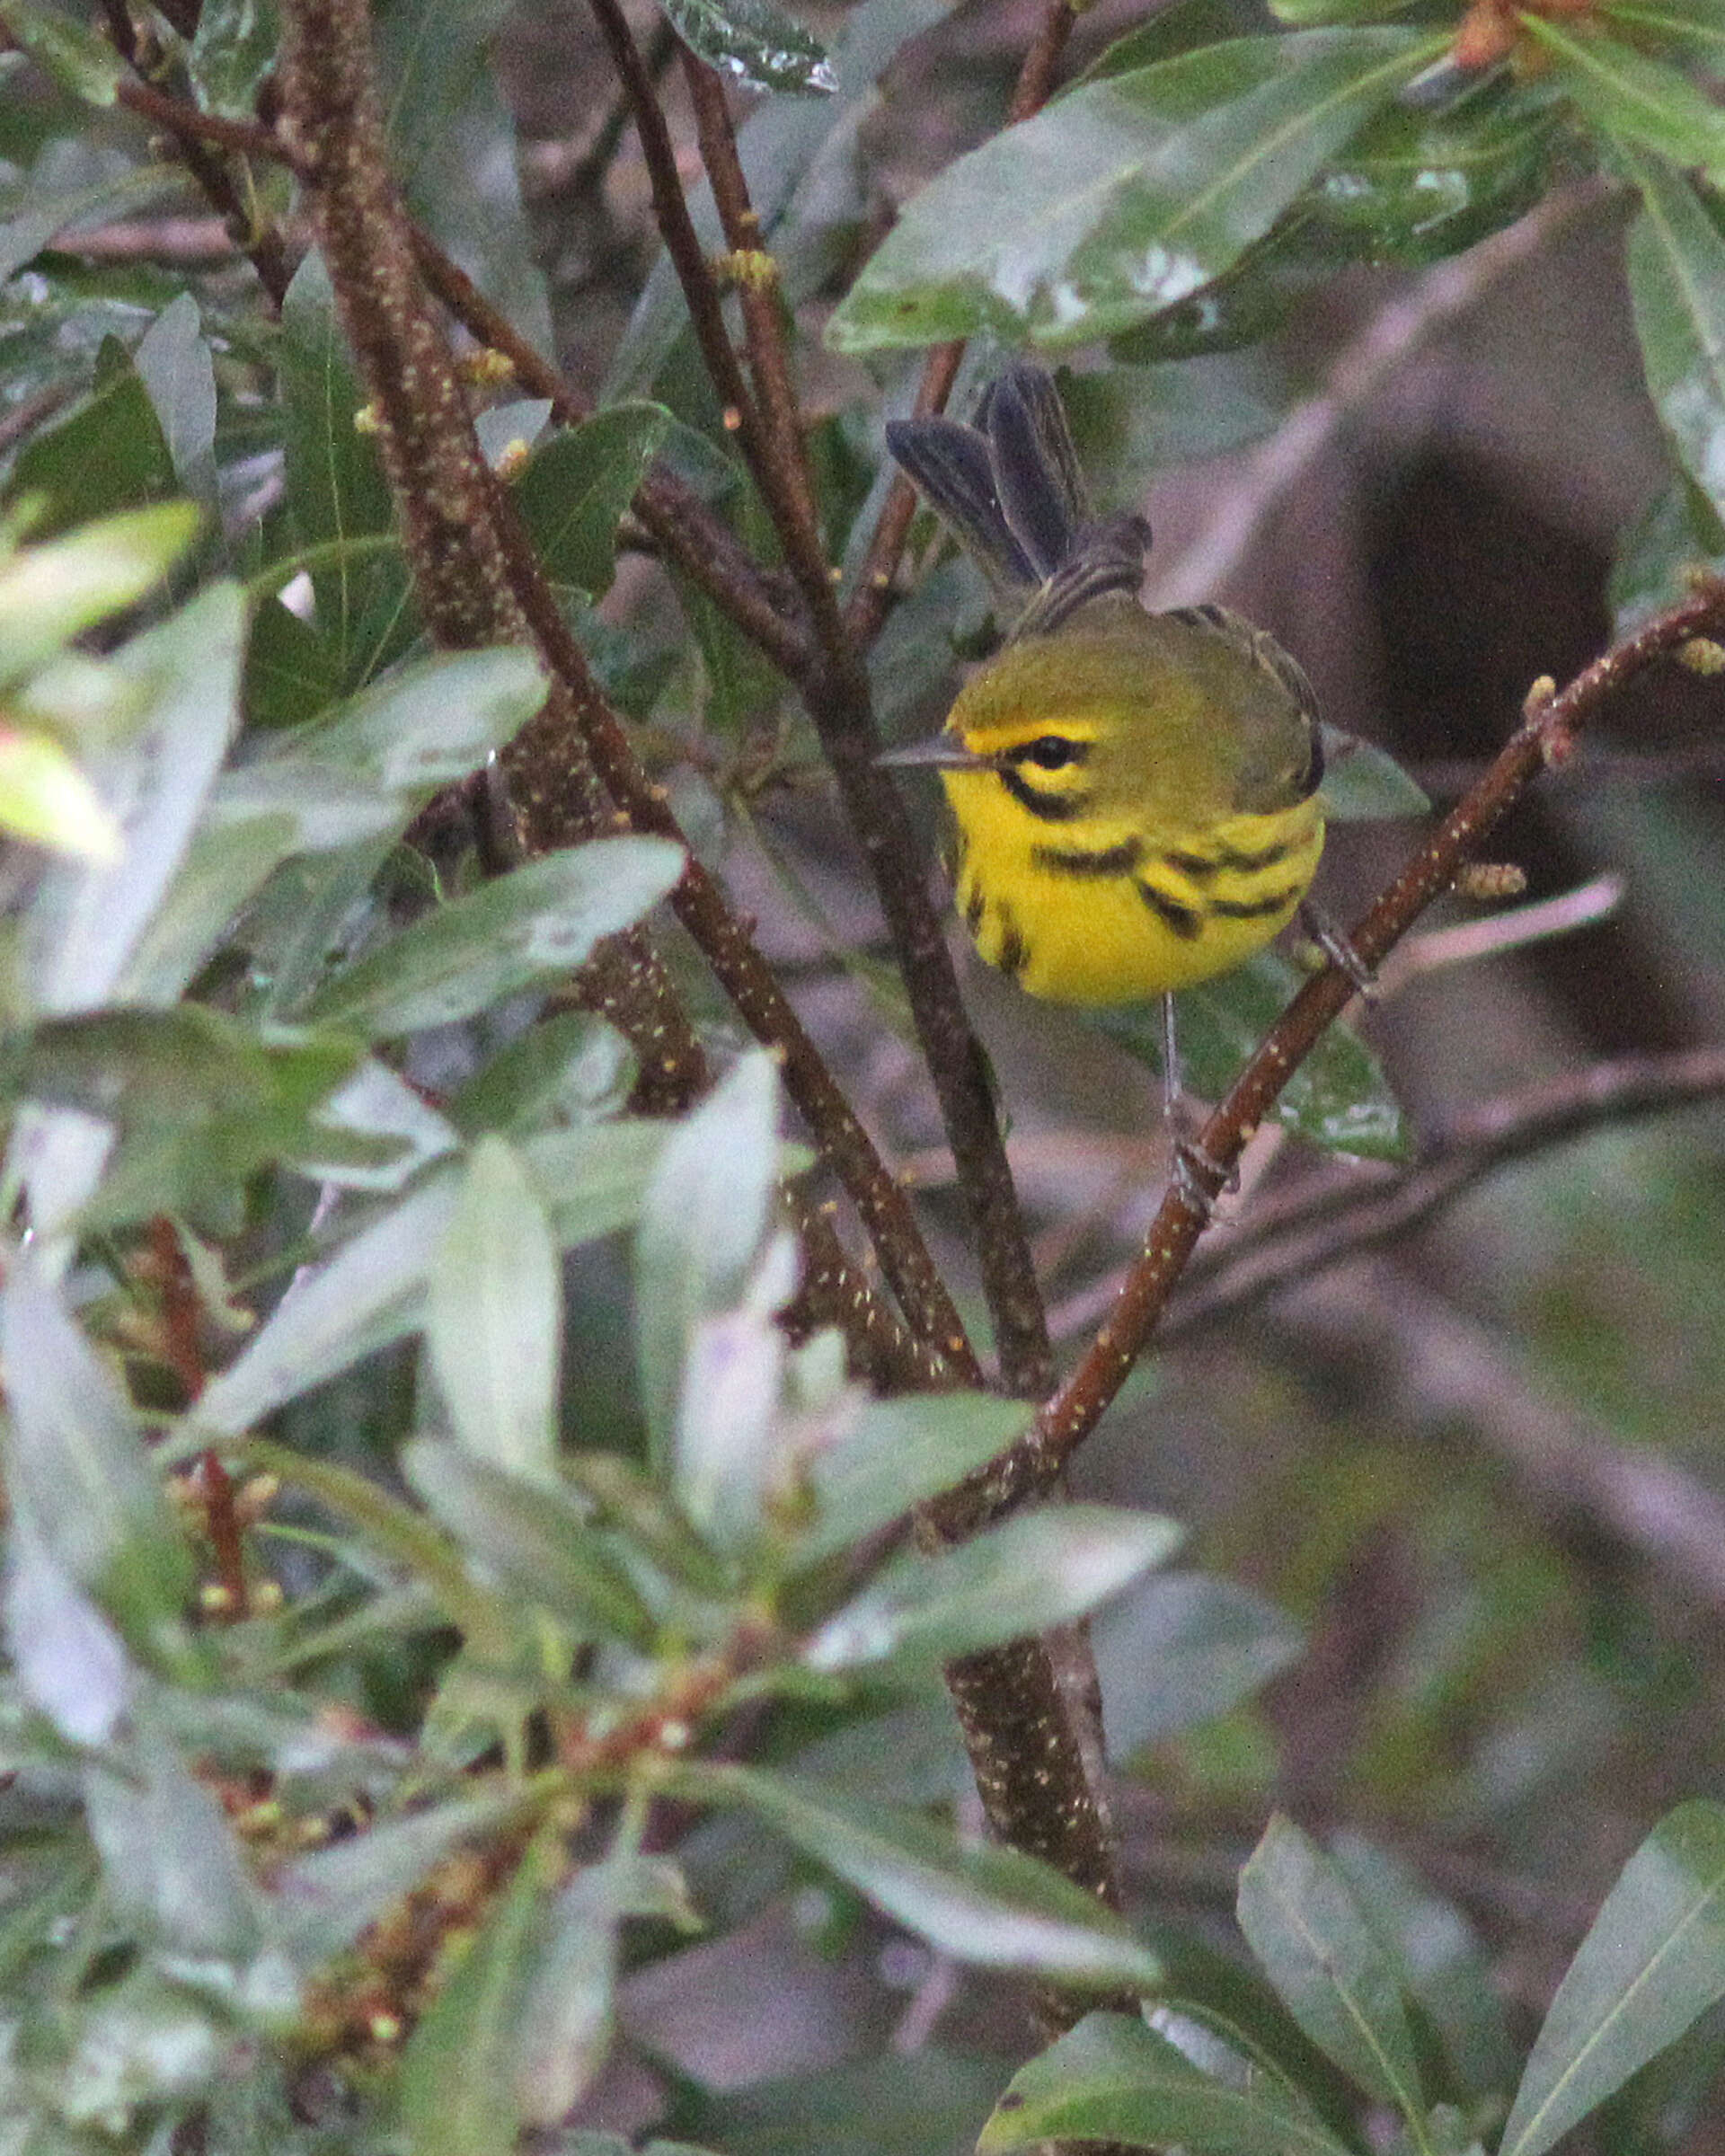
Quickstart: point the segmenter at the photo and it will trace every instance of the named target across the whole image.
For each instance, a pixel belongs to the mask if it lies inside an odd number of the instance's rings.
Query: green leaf
[[[661,0],[668,18],[681,39],[704,60],[749,90],[830,93],[837,89],[837,79],[821,45],[797,22],[768,0]]]
[[[452,1121],[470,1138],[494,1128],[520,1139],[547,1125],[571,1122],[581,1126],[622,1107],[633,1082],[634,1060],[623,1037],[605,1021],[580,1011],[546,1014],[500,1050],[459,1091],[447,1106]]]
[[[1555,80],[1594,128],[1614,138],[1626,138],[1678,164],[1698,166],[1715,181],[1725,176],[1725,116],[1697,84],[1676,68],[1603,31],[1574,31],[1532,12],[1517,16],[1523,31],[1556,61]]]
[[[627,402],[607,408],[577,428],[559,431],[534,455],[510,491],[546,573],[553,580],[597,599],[609,588],[615,571],[616,527],[639,485],[646,465],[659,451],[671,425],[671,414],[659,404]]]
[[[226,1816],[217,1802],[190,1772],[166,1736],[148,1716],[120,1750],[117,1765],[93,1765],[85,1775],[84,1798],[89,1827],[102,1860],[111,1903],[122,1919],[146,1917],[160,1944],[175,1956],[243,1966],[263,1942],[259,1907]],[[241,1970],[234,1965],[228,1975],[231,1991]],[[206,1968],[201,1974],[207,1984],[216,1973]]]
[[[936,1668],[948,1660],[1083,1616],[1172,1554],[1185,1532],[1167,1518],[1092,1506],[1056,1507],[1010,1520],[986,1534],[933,1556],[907,1551],[890,1562],[861,1595],[827,1619],[804,1645],[801,1660],[809,1667],[828,1672],[889,1664],[894,1671]]]
[[[1451,1905],[1429,1891],[1409,1863],[1355,1833],[1338,1833],[1331,1850],[1374,1933],[1393,1958],[1404,1993],[1425,2012],[1442,2044],[1460,2090],[1476,2097],[1506,2091],[1516,2079],[1517,2059],[1508,2036],[1489,1958],[1464,1918]]]
[[[625,1816],[624,1829],[604,1860],[578,1870],[546,1914],[540,1948],[518,2025],[518,2086],[527,2122],[549,2126],[562,2119],[579,2100],[607,2056],[612,2035],[620,1931],[626,1916],[649,1915],[668,1920],[686,1931],[699,1929],[676,1867],[666,1860],[639,1856],[630,1830],[636,1823]]]
[[[446,1173],[393,1205],[320,1265],[305,1271],[239,1357],[208,1383],[197,1406],[199,1426],[221,1433],[237,1434],[352,1363],[417,1329],[422,1319],[426,1269],[454,1212],[455,1179]]]
[[[234,1186],[259,1166],[311,1144],[316,1109],[351,1074],[358,1057],[357,1044],[332,1037],[260,1042],[242,1023],[212,1009],[187,1003],[167,1011],[119,1010],[43,1023],[12,1042],[0,1073],[0,1090],[107,1120],[119,1134],[100,1186],[83,1204],[78,1219],[84,1228],[139,1220],[159,1211],[198,1213],[208,1203],[231,1202]]]
[[[34,433],[16,455],[3,494],[8,504],[34,497],[41,505],[31,533],[42,540],[96,518],[166,499],[176,492],[175,473],[169,448],[143,380],[118,340],[109,339],[99,356],[94,389],[66,415]]]
[[[566,1250],[632,1224],[641,1213],[656,1164],[668,1138],[668,1126],[654,1118],[624,1118],[610,1123],[538,1134],[522,1141],[521,1152],[559,1247]]]
[[[181,293],[156,319],[137,348],[132,359],[156,415],[180,490],[213,509],[217,502],[215,440],[217,404],[214,367],[209,345],[202,333],[198,303],[190,293]]]
[[[35,0],[0,0],[0,19],[17,44],[59,85],[84,102],[101,108],[113,105],[125,69],[117,51],[93,28]]]
[[[1099,1617],[1092,1628],[1092,1643],[1105,1701],[1110,1755],[1125,1760],[1137,1748],[1226,1713],[1296,1657],[1303,1643],[1297,1626],[1273,1605],[1241,1585],[1206,1574],[1183,1574],[1150,1579]]]
[[[566,1452],[561,1462],[564,1477],[588,1498],[597,1520],[645,1554],[666,1577],[704,1597],[725,1596],[733,1586],[726,1568],[699,1536],[666,1492],[633,1462],[618,1454],[593,1450]]]
[[[1310,1144],[1359,1157],[1402,1161],[1408,1156],[1410,1140],[1400,1108],[1376,1060],[1350,1029],[1338,1023],[1329,1027],[1313,1052],[1292,1075],[1270,1113],[1277,1121]],[[1201,1099],[1220,1099],[1296,992],[1304,976],[1279,952],[1261,951],[1234,972],[1181,993],[1177,1000],[1179,1049],[1183,1083]],[[1084,1012],[1084,1019],[1143,1063],[1160,1073],[1162,1057],[1161,1013],[1153,1004]]]
[[[306,1015],[316,1021],[360,1028],[373,1038],[389,1038],[473,1016],[506,996],[562,976],[585,962],[601,940],[633,924],[674,887],[684,864],[682,849],[659,837],[630,836],[600,840],[533,862],[421,919],[341,973],[311,998]]]
[[[271,1894],[281,1913],[283,1946],[297,1969],[308,1977],[356,1940],[386,1910],[415,1887],[438,1863],[465,1842],[502,1833],[525,1814],[529,1803],[518,1791],[502,1791],[434,1805],[402,1818],[374,1824],[343,1842],[287,1862],[272,1875]]]
[[[1296,214],[1309,216],[1317,243],[1376,261],[1425,265],[1455,254],[1514,221],[1539,202],[1549,182],[1561,114],[1548,84],[1528,85],[1496,81],[1435,113],[1393,105],[1378,114],[1307,190]]]
[[[1103,2140],[1160,2149],[1177,2144],[1199,2156],[1344,2156],[1345,2147],[1290,2093],[1265,2078],[1243,2088],[1212,2077],[1139,2020],[1111,2013],[1093,2013],[1016,2074],[977,2143],[981,2156],[1057,2137]]]
[[[1644,2064],[1676,2040],[1705,2010],[1725,1996],[1725,1807],[1695,1799],[1669,1813],[1637,1851],[1611,1890],[1559,1988],[1533,2050],[1499,2145],[1499,2156],[1540,2156]]]
[[[394,622],[409,604],[410,576],[394,537],[394,509],[373,437],[358,431],[356,422],[366,400],[350,368],[325,268],[314,250],[303,261],[284,298],[277,358],[282,410],[287,513],[298,546],[320,548],[314,576],[317,632],[331,652],[338,679],[357,686],[376,661],[380,623]],[[382,548],[358,543],[380,537],[390,543]]]
[[[4,1442],[5,1484],[15,1515],[26,1518],[42,1550],[108,1614],[132,1651],[149,1665],[184,1670],[189,1652],[182,1620],[195,1576],[190,1551],[146,1454],[128,1405],[39,1264],[28,1253],[13,1259],[0,1298],[0,1344],[11,1413]]]
[[[1287,1818],[1276,1815],[1240,1876],[1236,1912],[1241,1929],[1273,1986],[1309,2038],[1375,2098],[1396,2106],[1410,2122],[1424,2116],[1418,2064],[1395,1972],[1367,1926],[1341,1874],[1319,1848]]]
[[[963,1962],[1023,1970],[1052,1982],[1155,1987],[1161,1965],[1096,1898],[1033,1859],[1008,1847],[961,1840],[917,1812],[876,1803],[854,1809],[843,1797],[806,1780],[738,1768],[691,1764],[676,1777],[691,1795],[706,1801],[745,1804],[777,1832],[939,1949]]]
[[[522,2114],[518,2085],[518,2020],[527,1993],[544,1905],[562,1865],[562,1831],[553,1831],[531,1843],[510,1881],[414,2030],[401,2062],[401,2112],[415,2156],[494,2156],[514,2145]]]
[[[279,13],[272,0],[208,0],[198,11],[196,31],[186,54],[187,68],[204,110],[226,118],[247,120],[255,117],[258,88],[276,61],[279,41]]]
[[[475,1459],[530,1480],[552,1472],[556,1444],[555,1415],[562,1329],[560,1259],[546,1214],[518,1152],[494,1135],[481,1139],[469,1156],[449,1223],[430,1269],[426,1346],[459,1441]]]
[[[542,708],[548,685],[536,658],[529,650],[505,646],[447,654],[399,668],[314,725],[272,742],[262,753],[261,762],[291,765],[301,758],[319,767],[343,766],[400,798],[404,808],[478,768],[492,750],[504,745]]]
[[[113,1627],[47,1548],[29,1510],[13,1506],[4,1590],[6,1639],[19,1696],[44,1717],[67,1745],[101,1746],[112,1740],[137,1692],[136,1668]],[[7,1975],[5,1934],[0,1932],[0,1976]],[[22,1763],[8,1758],[9,1771]]]
[[[1692,588],[1694,573],[1725,576],[1725,529],[1704,495],[1686,473],[1677,473],[1620,535],[1608,594],[1614,641],[1629,636],[1653,614],[1672,604]]]
[[[1652,40],[1660,49],[1674,49],[1697,58],[1704,66],[1715,63],[1725,46],[1725,23],[1715,0],[1606,0],[1598,12],[1615,24],[1628,25],[1632,36],[1651,32]]]
[[[142,598],[181,561],[197,532],[200,516],[190,504],[174,503],[119,514],[85,526],[57,541],[23,547],[0,561],[0,681],[13,682],[44,662],[77,634]]]
[[[456,1536],[509,1592],[515,1603],[538,1604],[571,1625],[581,1637],[619,1640],[641,1649],[650,1646],[655,1634],[654,1620],[604,1533],[595,1529],[569,1494],[553,1484],[528,1481],[466,1454],[444,1439],[415,1439],[403,1455],[403,1469],[411,1486]]]
[[[237,588],[217,583],[159,627],[132,640],[108,663],[114,677],[137,699],[137,730],[89,765],[89,774],[123,827],[125,856],[112,866],[57,866],[45,877],[29,908],[27,934],[36,1000],[41,1010],[58,1013],[89,1010],[125,992],[125,968],[182,861],[234,727],[243,620]]]
[[[703,1103],[677,1127],[662,1151],[647,1193],[636,1240],[637,1357],[643,1409],[661,1461],[669,1463],[691,1338],[700,1320],[733,1308],[742,1297],[770,1226],[777,1174],[778,1083],[773,1063],[764,1052],[743,1056]]]
[[[0,728],[0,828],[13,836],[103,865],[114,863],[122,849],[119,824],[75,762],[57,742],[46,735]]]
[[[1416,817],[1430,814],[1432,803],[1420,787],[1387,752],[1361,738],[1325,724],[1322,729],[1325,766],[1321,794],[1328,821],[1373,820]]]
[[[1641,195],[1642,208],[1627,243],[1630,288],[1649,389],[1676,455],[1717,512],[1725,509],[1725,243],[1686,178],[1657,157],[1620,140],[1618,158]]]
[[[1022,1435],[1033,1411],[1028,1404],[978,1393],[946,1393],[868,1401],[808,1461],[807,1472],[814,1499],[813,1516],[796,1542],[793,1554],[798,1565],[817,1563],[854,1545],[986,1463]]]
[[[735,2089],[682,2091],[675,2117],[679,2130],[698,2134],[738,2156],[968,2156],[1000,2085],[1001,2067],[995,2059],[946,2051],[936,2042],[907,2054],[887,2053],[822,2063],[814,2069]],[[578,2146],[566,2156],[633,2156],[627,2148],[592,2151]],[[660,2156],[660,2144],[653,2143],[641,2156]],[[682,2156],[666,2145],[662,2156]]]
[[[1443,41],[1399,30],[1362,28],[1239,40],[1081,88],[960,160],[915,198],[829,323],[828,340],[839,350],[858,352],[986,332],[1054,349],[1116,334],[1178,303],[1227,270],[1322,167],[1439,49]]]

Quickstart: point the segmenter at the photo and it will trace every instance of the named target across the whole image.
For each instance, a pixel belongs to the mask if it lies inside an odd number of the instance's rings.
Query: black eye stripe
[[[1092,746],[1089,742],[1057,734],[1041,735],[1000,752],[998,762],[1018,767],[1028,764],[1039,769],[1053,771],[1084,764],[1089,759]]]

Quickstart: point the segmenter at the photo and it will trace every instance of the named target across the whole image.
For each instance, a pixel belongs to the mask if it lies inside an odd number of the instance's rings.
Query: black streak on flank
[[[1247,920],[1267,918],[1287,911],[1296,903],[1299,895],[1298,889],[1287,888],[1253,901],[1230,901],[1218,899],[1211,901],[1209,910],[1216,916],[1238,920]]]
[[[1112,879],[1129,875],[1141,862],[1144,853],[1143,842],[1132,837],[1114,846],[1092,850],[1038,845],[1031,852],[1034,864],[1056,875],[1084,879]]]
[[[1201,933],[1202,917],[1195,909],[1168,897],[1149,883],[1140,880],[1134,885],[1145,904],[1174,935],[1184,941],[1193,941]]]
[[[965,920],[973,938],[979,932],[986,910],[986,899],[980,886],[974,883],[963,901]]]
[[[995,961],[1000,970],[1014,980],[1022,974],[1030,958],[1030,949],[1010,909],[1003,904],[999,908],[1002,939]]]

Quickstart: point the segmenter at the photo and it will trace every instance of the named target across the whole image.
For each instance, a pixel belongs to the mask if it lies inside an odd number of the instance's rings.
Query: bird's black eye
[[[1022,752],[1024,760],[1043,770],[1051,771],[1059,770],[1080,759],[1079,745],[1063,737],[1049,735],[1032,740]]]

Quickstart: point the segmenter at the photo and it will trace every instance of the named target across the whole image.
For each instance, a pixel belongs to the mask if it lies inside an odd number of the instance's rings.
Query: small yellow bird
[[[1018,613],[1006,645],[965,685],[938,737],[883,756],[883,763],[938,768],[955,822],[957,904],[982,957],[1039,998],[1094,1006],[1164,997],[1170,1098],[1178,1086],[1172,1052],[1172,993],[1239,967],[1290,921],[1311,883],[1323,846],[1322,750],[1314,694],[1302,670],[1267,634],[1219,606],[1151,614],[1137,601],[1149,530],[1140,517],[1091,518],[1058,391],[1044,369],[1020,362],[989,384],[973,427],[934,417],[889,424],[888,446]]]

